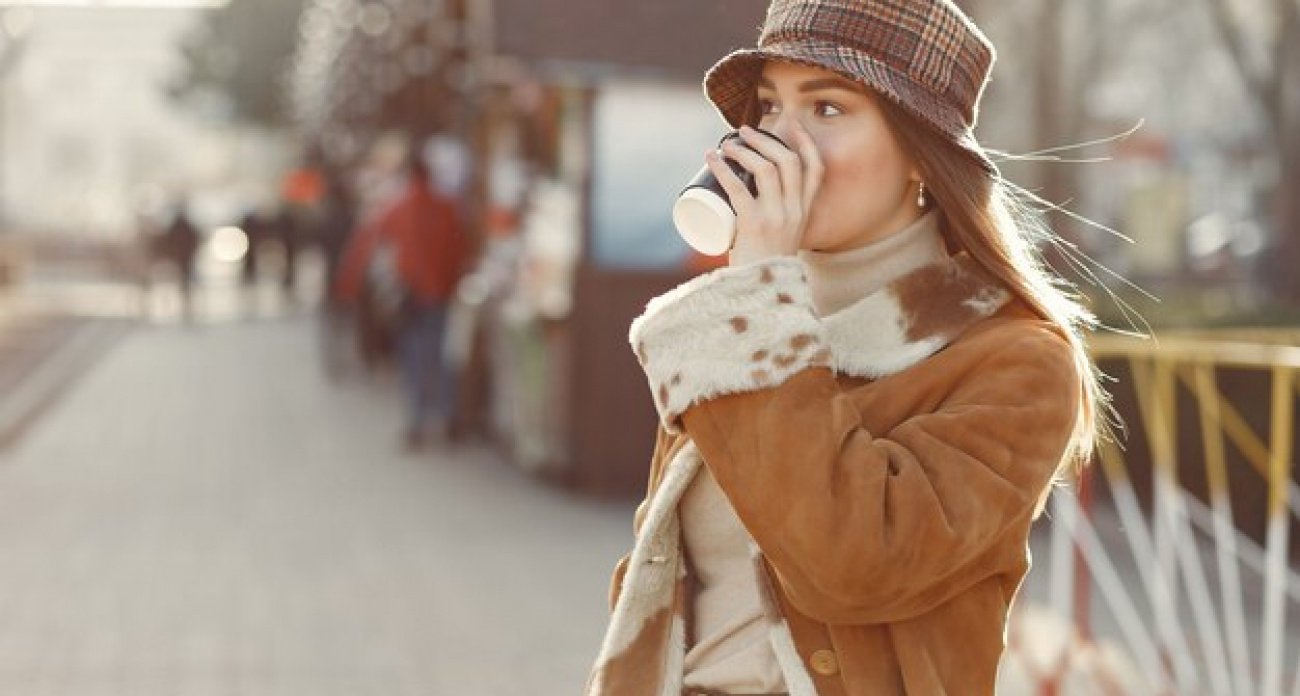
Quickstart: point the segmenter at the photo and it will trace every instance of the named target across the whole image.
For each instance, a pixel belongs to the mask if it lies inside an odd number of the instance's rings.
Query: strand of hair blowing
[[[1109,436],[1109,421],[1100,415],[1109,411],[1109,398],[1101,383],[1102,375],[1087,352],[1084,333],[1096,325],[1095,317],[1067,288],[1069,284],[1045,264],[1034,243],[1058,239],[1038,214],[1016,197],[1018,188],[984,169],[973,157],[931,132],[925,124],[886,98],[878,100],[889,124],[904,149],[912,155],[928,192],[940,211],[946,240],[954,249],[967,251],[983,268],[1002,282],[1044,319],[1060,327],[1071,346],[1076,367],[1084,382],[1079,415],[1069,448],[1056,477],[1059,482],[1077,475],[1088,463],[1101,437]]]

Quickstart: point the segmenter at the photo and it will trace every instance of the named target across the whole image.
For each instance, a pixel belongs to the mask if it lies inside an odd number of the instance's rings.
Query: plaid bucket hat
[[[731,127],[756,123],[759,117],[754,89],[766,60],[782,60],[828,69],[883,95],[934,129],[938,134],[974,156],[987,171],[998,172],[974,135],[979,101],[997,54],[992,44],[976,26],[951,0],[772,0],[756,49],[737,50],[719,60],[704,76],[705,93]]]

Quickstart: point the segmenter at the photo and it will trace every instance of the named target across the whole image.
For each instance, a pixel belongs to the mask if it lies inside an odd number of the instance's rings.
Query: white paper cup
[[[711,256],[717,256],[727,253],[733,246],[736,233],[736,215],[724,189],[706,164],[689,182],[673,206],[672,216],[675,227],[682,238],[699,253]],[[729,158],[723,159],[746,186],[752,195],[757,195],[756,183],[752,175],[738,163]],[[720,142],[739,137],[739,132],[733,131],[724,136]],[[782,141],[771,132],[759,130],[784,145]]]
[[[717,256],[727,253],[733,245],[736,231],[736,215],[726,200],[707,188],[693,187],[683,192],[674,205],[672,212],[673,223],[682,237],[693,249],[704,255]]]

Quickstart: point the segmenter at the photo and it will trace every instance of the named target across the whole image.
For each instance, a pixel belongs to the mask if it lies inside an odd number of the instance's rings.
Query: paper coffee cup
[[[700,253],[711,256],[718,256],[726,253],[732,248],[736,233],[736,215],[724,189],[713,174],[711,169],[706,165],[692,178],[674,204],[672,214],[674,224],[680,236],[694,249]],[[737,175],[753,195],[757,195],[756,183],[750,173],[732,159],[727,158],[723,160]],[[739,137],[739,132],[733,131],[724,136],[720,142]],[[783,141],[767,131],[760,131],[772,137],[784,145]]]
[[[675,203],[672,212],[673,222],[682,238],[699,253],[711,256],[723,255],[732,247],[736,232],[736,215],[725,198],[704,187],[693,187],[685,190]]]

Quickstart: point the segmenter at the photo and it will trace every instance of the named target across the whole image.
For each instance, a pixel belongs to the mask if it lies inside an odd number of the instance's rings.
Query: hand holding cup
[[[812,140],[797,124],[794,133],[797,152],[772,133],[746,127],[726,135],[721,142],[721,153],[712,151],[706,155],[706,165],[688,185],[674,207],[673,218],[679,232],[692,247],[704,254],[719,255],[731,250],[733,266],[779,255],[792,255],[798,250],[807,216],[806,212],[821,182],[822,164]]]

